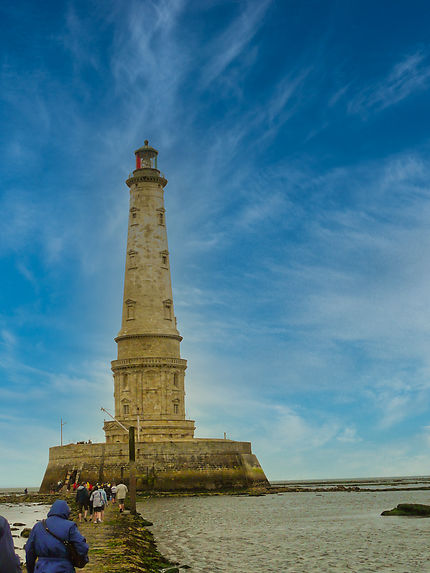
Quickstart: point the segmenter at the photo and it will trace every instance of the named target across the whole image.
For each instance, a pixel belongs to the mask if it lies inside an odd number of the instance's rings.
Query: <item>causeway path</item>
[[[129,572],[156,573],[165,568],[173,565],[158,552],[152,535],[145,526],[145,522],[140,515],[134,516],[127,511],[120,513],[117,504],[109,504],[105,511],[103,523],[94,523],[89,521],[80,523],[75,519],[80,531],[85,538],[90,547],[89,554],[89,562],[82,571],[86,573],[125,573]]]

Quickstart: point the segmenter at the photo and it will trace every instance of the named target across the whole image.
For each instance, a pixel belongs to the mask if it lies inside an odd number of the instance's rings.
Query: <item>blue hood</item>
[[[68,519],[71,511],[66,501],[62,500],[56,500],[53,504],[48,514],[48,517],[57,516],[66,519]]]

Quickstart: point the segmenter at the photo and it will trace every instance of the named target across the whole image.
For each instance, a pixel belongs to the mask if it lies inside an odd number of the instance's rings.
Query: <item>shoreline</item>
[[[137,502],[150,498],[183,497],[206,497],[229,496],[261,496],[273,494],[311,492],[367,492],[408,491],[430,491],[430,485],[423,484],[412,487],[407,485],[401,486],[395,483],[376,486],[372,487],[373,484],[354,485],[332,484],[323,485],[316,481],[314,486],[309,483],[274,484],[269,487],[252,488],[236,490],[214,491],[180,491],[170,492],[148,491],[138,491],[136,495]],[[44,493],[30,492],[26,494],[16,492],[0,493],[0,504],[30,504],[51,505],[57,498],[65,499],[71,506],[73,514],[74,498],[74,492],[68,491],[62,491],[55,493]]]

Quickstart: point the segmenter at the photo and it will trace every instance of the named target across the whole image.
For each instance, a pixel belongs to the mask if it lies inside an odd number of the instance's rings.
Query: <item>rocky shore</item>
[[[30,493],[28,494],[10,494],[0,495],[0,504],[38,504],[49,505],[64,494],[55,494],[46,494]]]

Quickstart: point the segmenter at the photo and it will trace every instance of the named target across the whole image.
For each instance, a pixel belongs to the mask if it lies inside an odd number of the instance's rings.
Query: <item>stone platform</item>
[[[221,439],[195,439],[150,441],[136,443],[136,455],[137,489],[143,491],[210,491],[238,489],[268,485],[267,479],[256,457],[252,452],[250,442],[239,442]],[[48,465],[39,492],[48,492],[51,485],[60,481],[72,483],[76,481],[128,483],[129,466],[128,461],[128,443],[87,443],[59,446],[50,448]]]

